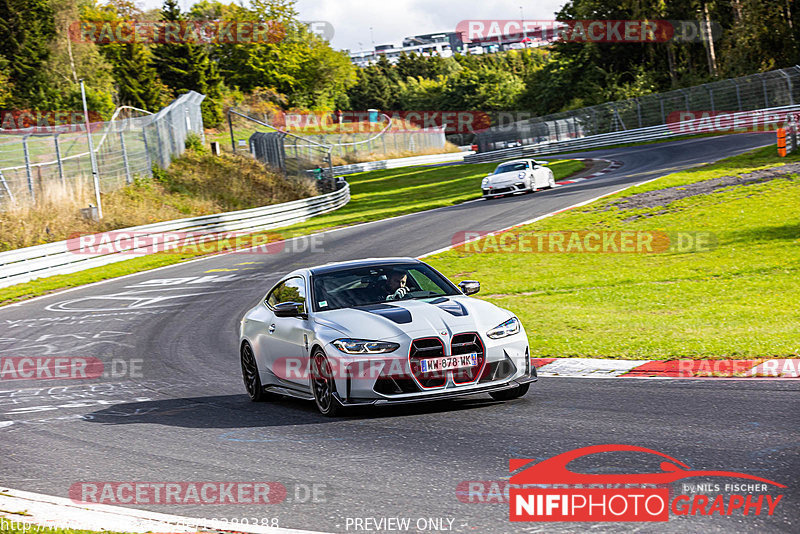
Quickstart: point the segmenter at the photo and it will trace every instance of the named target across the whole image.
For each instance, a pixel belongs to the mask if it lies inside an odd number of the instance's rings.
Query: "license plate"
[[[477,353],[471,353],[469,354],[420,360],[421,372],[426,373],[431,372],[444,371],[477,366]]]

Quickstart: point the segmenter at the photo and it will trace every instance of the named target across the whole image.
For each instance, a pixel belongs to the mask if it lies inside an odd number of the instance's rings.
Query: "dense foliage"
[[[357,83],[348,92],[354,108],[476,110],[518,109],[539,115],[705,83],[710,81],[791,66],[800,63],[800,14],[793,0],[569,0],[555,17],[559,20],[680,20],[705,22],[706,18],[722,31],[711,47],[700,39],[694,42],[624,43],[556,43],[544,50],[521,50],[481,56],[459,56],[447,59],[407,56],[393,66],[384,61],[359,71]]]
[[[242,102],[259,111],[286,109],[480,110],[493,111],[516,109],[541,114],[617,100],[800,63],[800,16],[793,0],[568,0],[557,15],[558,20],[630,19],[711,21],[722,30],[711,48],[707,42],[618,43],[557,43],[552,46],[480,56],[430,57],[404,54],[394,66],[384,59],[365,69],[354,68],[345,52],[335,51],[298,21],[294,0],[250,0],[250,5],[203,0],[184,13],[176,0],[165,0],[162,9],[144,12],[129,0],[0,0],[0,109],[81,110],[78,80],[85,79],[90,109],[108,117],[116,106],[125,104],[153,111],[190,89],[207,95],[202,112],[207,127],[221,124],[224,106]],[[80,41],[70,34],[70,26],[77,21],[277,21],[284,32],[278,40],[252,43],[196,42],[160,44]]]
[[[97,0],[0,0],[0,34],[7,38],[0,40],[0,109],[81,110],[78,79],[85,80],[90,109],[108,117],[117,105],[128,105],[154,111],[185,91],[195,90],[208,96],[202,105],[205,126],[216,126],[222,122],[224,106],[266,93],[286,107],[330,110],[335,106],[345,107],[347,87],[355,81],[355,70],[345,53],[334,51],[327,42],[313,34],[298,21],[293,0],[253,0],[248,7],[211,0],[204,0],[182,13],[177,0],[165,0],[161,10],[142,12],[131,0],[112,0],[102,3]],[[108,39],[91,42],[76,38],[70,31],[79,20],[118,23],[125,21],[170,21],[180,23],[195,21],[279,21],[281,30],[281,39],[233,43],[202,40],[176,43],[112,42]]]

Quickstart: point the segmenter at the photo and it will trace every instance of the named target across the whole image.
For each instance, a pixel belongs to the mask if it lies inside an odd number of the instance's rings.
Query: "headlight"
[[[487,332],[487,336],[492,339],[497,339],[516,334],[520,331],[520,321],[515,317],[512,318],[492,329]]]
[[[348,354],[374,354],[389,353],[395,351],[400,345],[396,343],[355,339],[348,339],[338,339],[332,342],[337,349]]]
[[[488,177],[482,179],[481,186],[482,188],[486,188],[489,184],[490,182]]]

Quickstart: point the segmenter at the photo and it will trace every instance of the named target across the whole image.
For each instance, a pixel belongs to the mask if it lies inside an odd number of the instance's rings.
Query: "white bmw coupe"
[[[499,401],[523,396],[537,376],[530,362],[527,336],[517,316],[486,301],[468,297],[481,289],[477,281],[464,281],[456,286],[429,265],[411,258],[361,260],[299,269],[285,276],[241,319],[239,349],[245,388],[251,399],[258,402],[275,393],[314,401],[321,414],[334,415],[347,406],[425,401],[486,392]]]

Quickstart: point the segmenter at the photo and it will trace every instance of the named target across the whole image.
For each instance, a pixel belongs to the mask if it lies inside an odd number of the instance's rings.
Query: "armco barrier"
[[[537,144],[498,150],[471,155],[464,158],[464,163],[481,163],[567,152],[571,152],[620,144],[635,143],[659,140],[667,140],[671,138],[689,135],[700,125],[704,124],[708,119],[699,118],[687,121],[636,129],[624,130],[562,141]],[[782,118],[778,123],[782,122],[791,114],[800,112],[800,105],[793,105],[745,112],[732,113],[731,117],[742,123],[760,118],[764,115],[774,115]]]
[[[345,205],[350,199],[349,185],[345,185],[332,193],[285,203],[250,209],[205,216],[169,221],[122,229],[114,232],[134,232],[140,236],[156,235],[163,232],[190,232],[205,236],[211,236],[225,232],[252,232],[282,227],[303,221],[313,216],[335,210]],[[132,246],[112,254],[78,254],[69,250],[67,241],[52,243],[0,253],[0,288],[47,276],[72,273],[129,259],[138,248]]]
[[[332,167],[334,176],[340,176],[363,172],[426,164],[464,161],[465,157],[475,153],[471,151],[426,155],[367,162]]]

